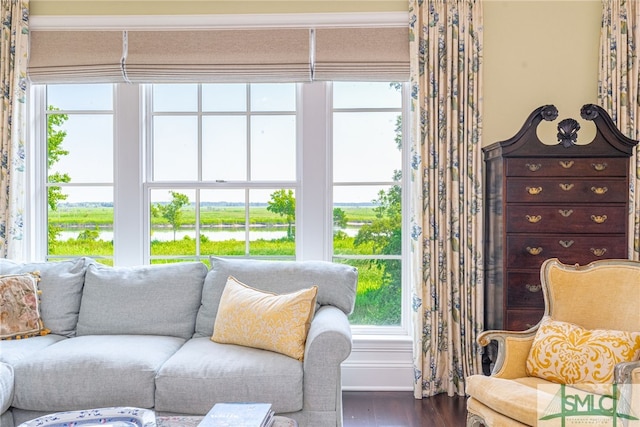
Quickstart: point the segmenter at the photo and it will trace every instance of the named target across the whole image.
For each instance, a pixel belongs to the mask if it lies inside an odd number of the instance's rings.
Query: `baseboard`
[[[342,365],[342,383],[344,391],[404,391],[413,390],[413,377],[414,373],[412,355],[412,343],[409,337],[392,337],[388,336],[378,337],[361,336],[363,337],[354,337],[354,343],[351,355]]]

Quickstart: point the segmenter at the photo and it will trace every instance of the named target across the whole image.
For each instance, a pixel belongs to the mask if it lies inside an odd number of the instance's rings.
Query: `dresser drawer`
[[[625,158],[510,158],[505,160],[506,176],[540,177],[563,176],[602,177],[626,177],[628,172],[628,160]]]
[[[528,329],[536,325],[541,319],[544,314],[544,309],[534,310],[511,310],[506,310],[505,326],[505,330],[520,331]]]
[[[543,261],[549,258],[558,258],[562,262],[568,264],[585,264],[599,259],[620,258],[627,258],[627,239],[625,235],[573,235],[567,234],[555,236],[529,234],[524,235],[507,235],[506,257],[508,268],[539,269]]]
[[[519,178],[513,178],[506,183],[506,203],[516,202],[525,203],[546,203],[567,202],[590,203],[627,203],[629,187],[626,179],[611,178],[607,179],[587,179],[566,177],[568,178],[541,178],[537,179]]]
[[[506,206],[506,232],[538,232],[542,231],[546,233],[594,233],[621,234],[625,233],[628,213],[625,204],[593,205],[586,206],[567,203],[553,206],[544,205],[544,206],[525,204],[510,204]]]
[[[506,303],[508,308],[540,308],[544,307],[544,302],[542,289],[540,281],[540,274],[538,270],[529,272],[507,272]]]

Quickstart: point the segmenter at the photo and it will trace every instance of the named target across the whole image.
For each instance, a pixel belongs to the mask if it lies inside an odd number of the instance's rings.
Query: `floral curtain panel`
[[[474,0],[410,0],[410,49],[412,96],[412,267],[414,343],[415,397],[420,398],[442,393],[464,395],[465,376],[481,372],[481,356],[475,340],[478,333],[483,330],[482,193],[482,160],[481,149],[482,17],[481,2]]]
[[[638,83],[640,76],[637,46],[640,41],[640,2],[634,1],[615,1],[603,0],[603,15],[600,42],[599,71],[599,104],[607,110],[618,127],[627,137],[634,139],[640,139],[640,125],[637,121],[640,116],[640,107],[638,103]],[[632,241],[629,248],[632,259],[640,260],[640,156],[636,147],[635,153],[631,160],[631,171],[630,205],[632,206],[630,222]]]
[[[26,76],[28,45],[28,21],[29,5],[28,0],[2,0],[0,12],[2,26],[0,40],[0,94],[2,105],[0,109],[0,247],[0,257],[19,259],[23,257],[24,246],[23,241],[24,221],[23,217],[25,200],[25,183],[26,89]]]

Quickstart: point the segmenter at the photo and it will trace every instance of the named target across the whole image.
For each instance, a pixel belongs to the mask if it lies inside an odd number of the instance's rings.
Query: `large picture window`
[[[33,238],[34,252],[49,260],[89,255],[111,265],[200,260],[208,264],[209,256],[296,260],[320,259],[354,265],[359,269],[359,288],[352,324],[363,329],[401,331],[407,317],[402,296],[406,289],[403,214],[406,210],[403,170],[405,166],[403,116],[406,112],[406,85],[386,82],[317,82],[313,83],[211,84],[166,84],[144,85],[119,84],[33,85],[34,137],[32,142],[38,155],[32,164],[41,180],[33,189],[44,188],[34,201],[38,226],[33,235],[48,235],[48,240]]]

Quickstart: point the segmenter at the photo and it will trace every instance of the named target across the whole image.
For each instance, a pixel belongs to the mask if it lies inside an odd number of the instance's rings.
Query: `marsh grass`
[[[349,319],[353,325],[400,325],[400,299],[399,286],[390,286],[384,276],[384,270],[378,265],[365,260],[344,260],[343,262],[358,268],[358,284],[355,310]],[[113,209],[106,207],[68,207],[50,213],[50,223],[62,228],[80,231],[97,227],[113,227]],[[72,239],[64,241],[54,241],[49,246],[49,254],[58,257],[91,256],[108,265],[113,265],[113,242]],[[196,251],[196,241],[192,237],[171,241],[162,241],[152,240],[150,251],[153,263],[165,263],[189,260],[198,260],[193,255]],[[245,242],[241,240],[212,241],[201,237],[200,246],[200,260],[210,266],[208,256],[244,256],[246,252]],[[253,256],[271,256],[295,258],[295,242],[284,238],[271,240],[257,240],[249,242],[249,253]],[[244,209],[231,207],[215,208],[208,208],[201,211],[203,226],[212,226],[244,224]],[[343,235],[334,239],[334,251],[343,255],[369,255],[374,252],[371,244],[354,246],[354,238]],[[263,208],[252,208],[250,214],[252,224],[283,225],[283,219]],[[344,208],[350,221],[364,223],[371,221],[374,215],[372,208]],[[184,224],[193,224],[195,217],[194,209],[185,209]],[[166,229],[168,225],[162,218],[154,218],[152,222],[153,227]]]

